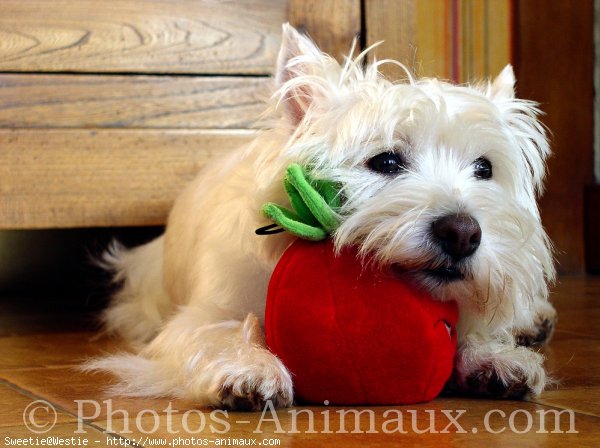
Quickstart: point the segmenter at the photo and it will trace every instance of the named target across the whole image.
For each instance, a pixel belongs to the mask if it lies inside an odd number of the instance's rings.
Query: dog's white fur
[[[540,353],[515,345],[515,334],[532,331],[540,318],[553,318],[554,310],[547,301],[547,283],[555,277],[549,241],[541,225],[535,196],[541,190],[549,148],[535,104],[514,98],[514,77],[510,65],[491,83],[461,87],[434,79],[413,79],[409,72],[405,81],[392,83],[378,73],[379,62],[363,67],[364,54],[342,65],[319,51],[311,41],[286,24],[277,70],[273,109],[281,118],[250,145],[211,163],[176,200],[164,236],[130,251],[115,246],[104,258],[123,285],[103,317],[107,327],[138,346],[138,354],[122,354],[92,361],[88,367],[111,371],[121,379],[112,391],[131,396],[178,396],[203,404],[235,407],[242,400],[274,399],[278,405],[290,405],[294,389],[287,369],[264,346],[260,326],[264,315],[266,288],[274,266],[292,239],[289,235],[255,236],[254,229],[267,224],[258,211],[265,202],[287,203],[282,186],[283,170],[292,161],[311,166],[313,176],[339,181],[346,199],[340,213],[342,224],[334,236],[337,247],[355,243],[385,264],[395,263],[425,285],[439,300],[457,299],[460,308],[459,347],[454,378],[459,388],[469,389],[468,379],[493,374],[507,387],[520,382],[531,392],[540,393],[546,381]],[[430,234],[434,219],[457,212],[473,215],[482,227],[481,247],[461,265],[466,279],[448,283],[432,280],[423,271],[446,263]],[[384,176],[365,167],[367,159],[389,150],[401,153],[407,162],[407,171],[395,177]],[[493,163],[493,179],[481,180],[473,175],[473,161],[484,156]]]

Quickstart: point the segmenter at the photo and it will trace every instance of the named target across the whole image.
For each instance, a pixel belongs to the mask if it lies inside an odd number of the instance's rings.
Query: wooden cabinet
[[[11,229],[141,225],[163,224],[175,195],[211,157],[218,157],[252,138],[254,121],[263,110],[262,101],[269,94],[270,78],[280,43],[281,23],[288,21],[309,33],[323,50],[341,59],[358,33],[360,48],[385,40],[376,51],[378,59],[393,57],[415,68],[418,75],[439,76],[461,82],[496,74],[508,61],[516,65],[521,96],[541,101],[553,138],[554,149],[546,197],[542,201],[545,226],[558,247],[557,256],[564,271],[577,272],[584,270],[583,219],[583,185],[591,182],[592,138],[592,0],[571,1],[497,0],[116,0],[1,0],[0,5],[0,228]]]

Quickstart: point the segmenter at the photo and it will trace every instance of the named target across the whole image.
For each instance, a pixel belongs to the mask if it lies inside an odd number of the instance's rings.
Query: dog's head
[[[425,285],[439,297],[467,301],[481,309],[494,310],[501,302],[524,303],[533,296],[547,293],[546,280],[554,275],[549,243],[541,224],[535,197],[541,190],[549,148],[544,129],[537,119],[538,111],[534,103],[514,98],[514,73],[508,65],[493,82],[470,86],[458,86],[435,79],[413,79],[408,71],[403,82],[389,82],[378,73],[379,63],[363,66],[361,56],[342,65],[320,51],[311,41],[285,25],[276,81],[280,85],[275,97],[293,134],[284,154],[309,166],[317,176],[339,181],[345,200],[341,213],[343,222],[334,236],[337,245],[356,244],[379,260]]]

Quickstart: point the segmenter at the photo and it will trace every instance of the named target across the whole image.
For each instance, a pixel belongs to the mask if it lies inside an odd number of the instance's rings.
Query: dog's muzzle
[[[439,252],[428,264],[417,266],[412,266],[408,263],[402,263],[394,264],[393,269],[399,275],[414,274],[429,281],[434,280],[440,285],[457,281],[471,279],[471,271],[469,258],[476,252],[480,245],[482,233],[478,221],[468,214],[459,213],[442,217],[431,223],[431,240],[439,247]]]

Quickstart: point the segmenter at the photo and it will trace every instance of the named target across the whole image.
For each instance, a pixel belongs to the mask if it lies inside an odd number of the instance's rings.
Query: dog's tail
[[[110,333],[116,333],[123,337],[129,342],[136,345],[141,345],[151,340],[155,336],[162,325],[164,319],[171,309],[169,298],[163,287],[163,238],[162,236],[146,244],[130,250],[126,249],[118,241],[113,241],[98,262],[99,265],[113,274],[113,280],[118,286],[118,291],[113,295],[109,307],[103,312],[101,319],[105,330]]]

